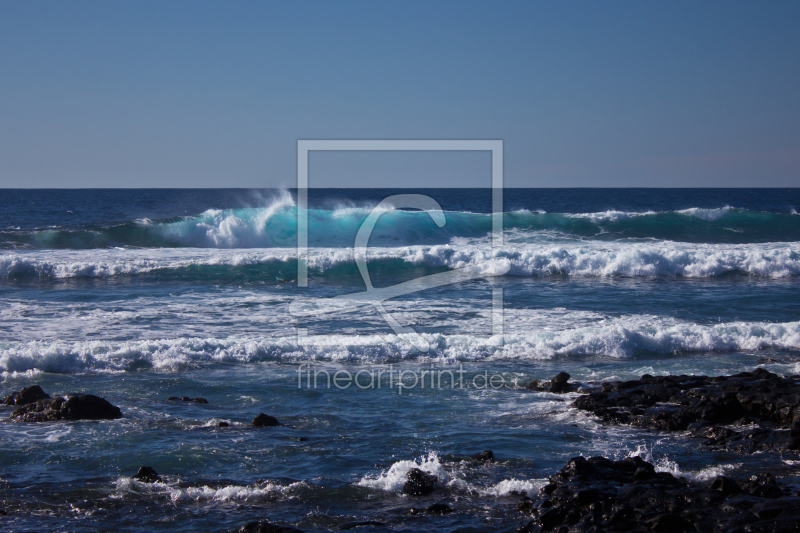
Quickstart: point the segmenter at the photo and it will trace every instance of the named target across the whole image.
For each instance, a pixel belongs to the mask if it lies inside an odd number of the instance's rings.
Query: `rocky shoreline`
[[[720,476],[706,486],[691,484],[666,472],[657,472],[654,466],[638,457],[615,461],[600,457],[576,457],[567,462],[562,470],[550,478],[550,482],[541,491],[538,500],[526,500],[519,505],[521,511],[530,513],[534,518],[519,533],[555,531],[574,533],[598,533],[606,531],[633,532],[695,532],[700,533],[723,532],[795,532],[800,530],[800,497],[775,482],[774,476],[753,476],[743,482]]]
[[[667,472],[657,472],[654,466],[636,456],[617,462],[603,457],[575,457],[551,478],[536,500],[524,500],[518,508],[534,517],[520,532],[598,533],[603,531],[728,532],[800,532],[800,492],[778,482],[774,474],[759,474],[738,480],[720,476],[705,484],[690,483]],[[782,376],[760,369],[729,376],[643,376],[639,379],[598,384],[570,384],[569,375],[562,372],[549,381],[533,381],[526,388],[530,390],[557,393],[578,392],[584,394],[572,402],[571,406],[594,415],[604,424],[623,425],[667,432],[682,432],[712,448],[742,454],[770,451],[798,455],[800,448],[800,376]]]
[[[592,413],[606,423],[619,424],[664,431],[688,431],[691,436],[702,438],[705,445],[739,453],[752,453],[771,450],[797,453],[800,448],[800,376],[783,377],[762,369],[729,376],[643,376],[638,380],[603,383],[598,392],[592,392],[574,401],[572,406]]]
[[[661,471],[638,456],[616,461],[603,457],[574,457],[532,498],[524,496],[517,506],[519,514],[509,518],[509,522],[523,524],[519,533],[545,532],[572,533],[630,532],[788,532],[800,531],[800,491],[780,480],[780,473],[755,475],[738,479],[722,476],[700,484]],[[581,393],[570,405],[597,418],[605,425],[624,425],[665,432],[680,432],[708,447],[740,454],[778,452],[796,457],[800,448],[800,376],[783,376],[759,369],[730,376],[643,376],[637,380],[582,384],[570,382],[570,376],[562,371],[550,380],[532,381],[525,389],[556,394]],[[2,405],[15,407],[7,422],[36,423],[82,420],[115,420],[123,417],[120,409],[102,398],[85,393],[51,397],[36,384],[4,397]],[[402,493],[413,500],[433,494],[438,490],[436,477],[417,468],[409,470]],[[242,533],[297,533],[295,526],[274,524],[264,520],[246,523],[234,531]],[[452,511],[446,503],[436,503],[409,509],[409,514],[443,515]],[[143,483],[163,482],[161,476],[150,467],[143,466],[132,478]],[[276,418],[259,412],[250,425],[255,428],[267,428],[281,424]],[[384,523],[369,520],[342,524],[339,530],[366,527],[392,529]],[[468,457],[477,462],[494,462],[494,454],[489,450]],[[167,401],[207,403],[204,398],[170,397]]]

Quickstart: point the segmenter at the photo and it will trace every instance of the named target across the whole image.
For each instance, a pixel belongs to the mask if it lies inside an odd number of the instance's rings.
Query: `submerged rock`
[[[405,494],[416,496],[427,496],[434,490],[437,479],[436,477],[417,468],[414,468],[409,471],[407,475],[407,480],[404,485],[402,491]]]
[[[89,420],[100,420],[117,419],[122,417],[120,409],[102,398],[92,395],[68,395],[68,396],[40,400],[23,406],[17,409],[10,415],[9,420],[16,422],[35,422]]]
[[[574,383],[568,383],[571,376],[565,372],[561,372],[549,380],[534,380],[529,383],[526,388],[530,390],[555,393],[562,394],[560,393],[574,392],[578,390],[579,385]]]
[[[246,524],[235,530],[233,533],[302,533],[302,531],[296,528],[289,526],[281,526],[265,521],[254,521]]]
[[[386,523],[377,521],[367,520],[369,521],[357,521],[347,522],[340,525],[338,527],[339,530],[346,530],[353,529],[359,527],[369,526],[373,526],[377,527],[386,526]]]
[[[192,402],[202,404],[208,404],[207,399],[199,397],[194,398],[188,397],[169,397],[167,401],[177,401]]]
[[[35,402],[44,399],[48,399],[51,397],[44,392],[42,388],[38,385],[34,385],[30,387],[23,388],[18,392],[14,392],[3,398],[2,405],[11,406],[20,406]]]
[[[487,450],[471,456],[474,459],[478,461],[489,462],[494,462],[494,455],[491,450]]]
[[[693,435],[704,439],[707,445],[737,452],[750,453],[763,450],[800,450],[800,377],[783,377],[758,368],[756,371],[718,377],[696,376],[643,376],[638,380],[603,383],[599,391],[577,398],[572,405],[579,409],[591,412],[607,423],[624,424],[666,431],[691,431]]]
[[[428,514],[437,515],[441,515],[448,514],[452,512],[452,510],[449,505],[442,503],[435,503],[424,510]]]
[[[145,483],[153,483],[162,481],[161,477],[158,474],[154,469],[148,466],[142,466],[132,478]]]
[[[252,421],[251,425],[257,427],[268,427],[277,426],[281,423],[275,418],[269,415],[263,413],[259,413]]]
[[[452,510],[450,506],[444,503],[435,503],[425,508],[413,508],[409,509],[409,514],[414,515],[428,514],[433,515],[441,515],[448,514],[452,512]]]
[[[769,478],[756,476],[740,484],[730,479],[715,479],[709,486],[693,485],[668,473],[656,471],[654,466],[637,457],[614,461],[601,457],[576,457],[569,461],[540,492],[538,501],[529,500],[521,503],[518,509],[535,517],[521,532],[546,531],[568,531],[576,533],[607,531],[643,532],[647,531],[686,532],[756,531],[763,532],[800,530],[800,498],[787,496],[784,490]]]

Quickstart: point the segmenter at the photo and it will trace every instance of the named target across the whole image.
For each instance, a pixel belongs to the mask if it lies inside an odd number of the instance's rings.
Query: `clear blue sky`
[[[581,2],[409,1],[321,2],[88,1],[56,2],[3,0],[0,4],[0,187],[268,187],[295,183],[297,138],[471,138],[504,140],[507,186],[799,186],[800,175],[800,2]],[[311,183],[316,186],[452,186],[488,184],[489,161],[482,154],[393,157],[319,154],[311,163]]]

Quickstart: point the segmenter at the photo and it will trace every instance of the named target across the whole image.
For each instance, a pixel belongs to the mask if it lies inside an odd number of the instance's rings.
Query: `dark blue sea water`
[[[115,421],[0,425],[0,510],[0,529],[11,531],[229,531],[250,520],[267,519],[321,532],[353,520],[378,520],[394,531],[512,531],[526,521],[514,506],[573,455],[648,456],[666,470],[700,481],[724,471],[733,473],[775,468],[791,473],[796,466],[768,453],[748,458],[710,452],[683,436],[605,427],[568,407],[572,397],[528,392],[520,386],[565,370],[576,380],[593,382],[652,374],[728,374],[761,366],[780,373],[800,373],[800,189],[506,189],[503,244],[493,247],[490,189],[422,190],[310,190],[309,211],[308,287],[297,286],[297,196],[290,190],[2,190],[0,198],[0,394],[38,383],[50,394],[85,392],[100,395],[121,408],[125,418]],[[409,292],[383,302],[384,311],[405,330],[395,331],[376,306],[353,304],[352,295],[366,291],[352,245],[371,209],[389,195],[427,194],[440,204],[447,222],[439,228],[426,211],[384,211],[370,237],[366,258],[371,283],[381,290],[457,273],[466,281]],[[417,466],[438,476],[440,487],[431,496],[417,499],[400,494],[406,472]],[[144,464],[164,475],[164,483],[142,484],[129,478]],[[408,512],[441,501],[453,506],[454,513],[434,518]],[[276,428],[252,428],[249,421],[261,411],[283,422]],[[325,375],[361,376],[347,388],[327,385]],[[491,448],[498,461],[481,465],[464,457]],[[171,396],[206,397],[208,405],[166,401]],[[319,307],[303,316],[293,312],[292,302]],[[502,293],[502,331],[491,298]],[[445,377],[435,386],[419,377],[423,371]],[[484,386],[488,376],[500,386]]]

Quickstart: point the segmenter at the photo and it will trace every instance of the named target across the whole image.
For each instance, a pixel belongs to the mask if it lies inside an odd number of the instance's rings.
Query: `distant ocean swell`
[[[383,272],[402,274],[413,269],[415,277],[448,269],[471,269],[490,275],[507,270],[510,276],[638,277],[661,276],[700,278],[728,275],[743,275],[773,278],[800,276],[800,244],[688,244],[669,242],[633,242],[620,243],[591,241],[564,245],[544,244],[509,244],[494,250],[487,244],[381,247],[369,248],[369,262],[383,264]],[[296,272],[296,250],[292,248],[256,250],[117,250],[25,252],[8,252],[0,255],[0,279],[28,279],[105,278],[119,276],[154,276],[159,278],[239,280],[243,277],[270,282],[276,278],[293,280]],[[317,248],[309,250],[308,263],[313,275],[325,274],[325,280],[358,276],[352,250],[344,248]]]
[[[498,346],[497,340],[470,335],[422,334],[434,349],[426,354],[418,352],[404,336],[348,335],[326,335],[324,342],[313,340],[307,345],[299,345],[296,337],[272,338],[184,338],[128,341],[30,342],[8,342],[0,344],[0,370],[4,373],[22,373],[32,371],[64,373],[120,372],[141,370],[174,371],[217,363],[247,364],[268,361],[300,362],[305,361],[328,361],[358,363],[383,363],[408,360],[426,360],[444,362],[499,360],[540,360],[574,356],[625,358],[648,354],[662,354],[749,351],[769,349],[800,351],[800,323],[735,322],[707,325],[680,322],[666,318],[630,316],[604,321],[596,325],[553,331],[536,331],[525,334],[505,335],[505,345]]]
[[[155,221],[139,220],[103,227],[6,228],[0,231],[0,249],[79,249],[125,247],[169,248],[178,247],[221,248],[265,248],[294,246],[296,242],[296,225],[297,209],[288,197],[265,208],[251,208],[208,210],[199,215]],[[715,209],[695,208],[677,211],[645,212],[548,213],[535,211],[518,211],[505,213],[504,226],[534,241],[547,234],[570,238],[611,240],[626,239],[654,239],[687,242],[732,243],[800,241],[800,217],[795,213],[764,212],[727,207]],[[418,211],[392,211],[383,215],[373,233],[370,243],[383,246],[418,244],[444,244],[456,238],[485,237],[491,230],[491,215],[478,213],[446,212],[446,226],[438,228],[426,213]],[[365,208],[344,207],[332,210],[308,210],[310,246],[352,246],[356,232],[370,211]]]

